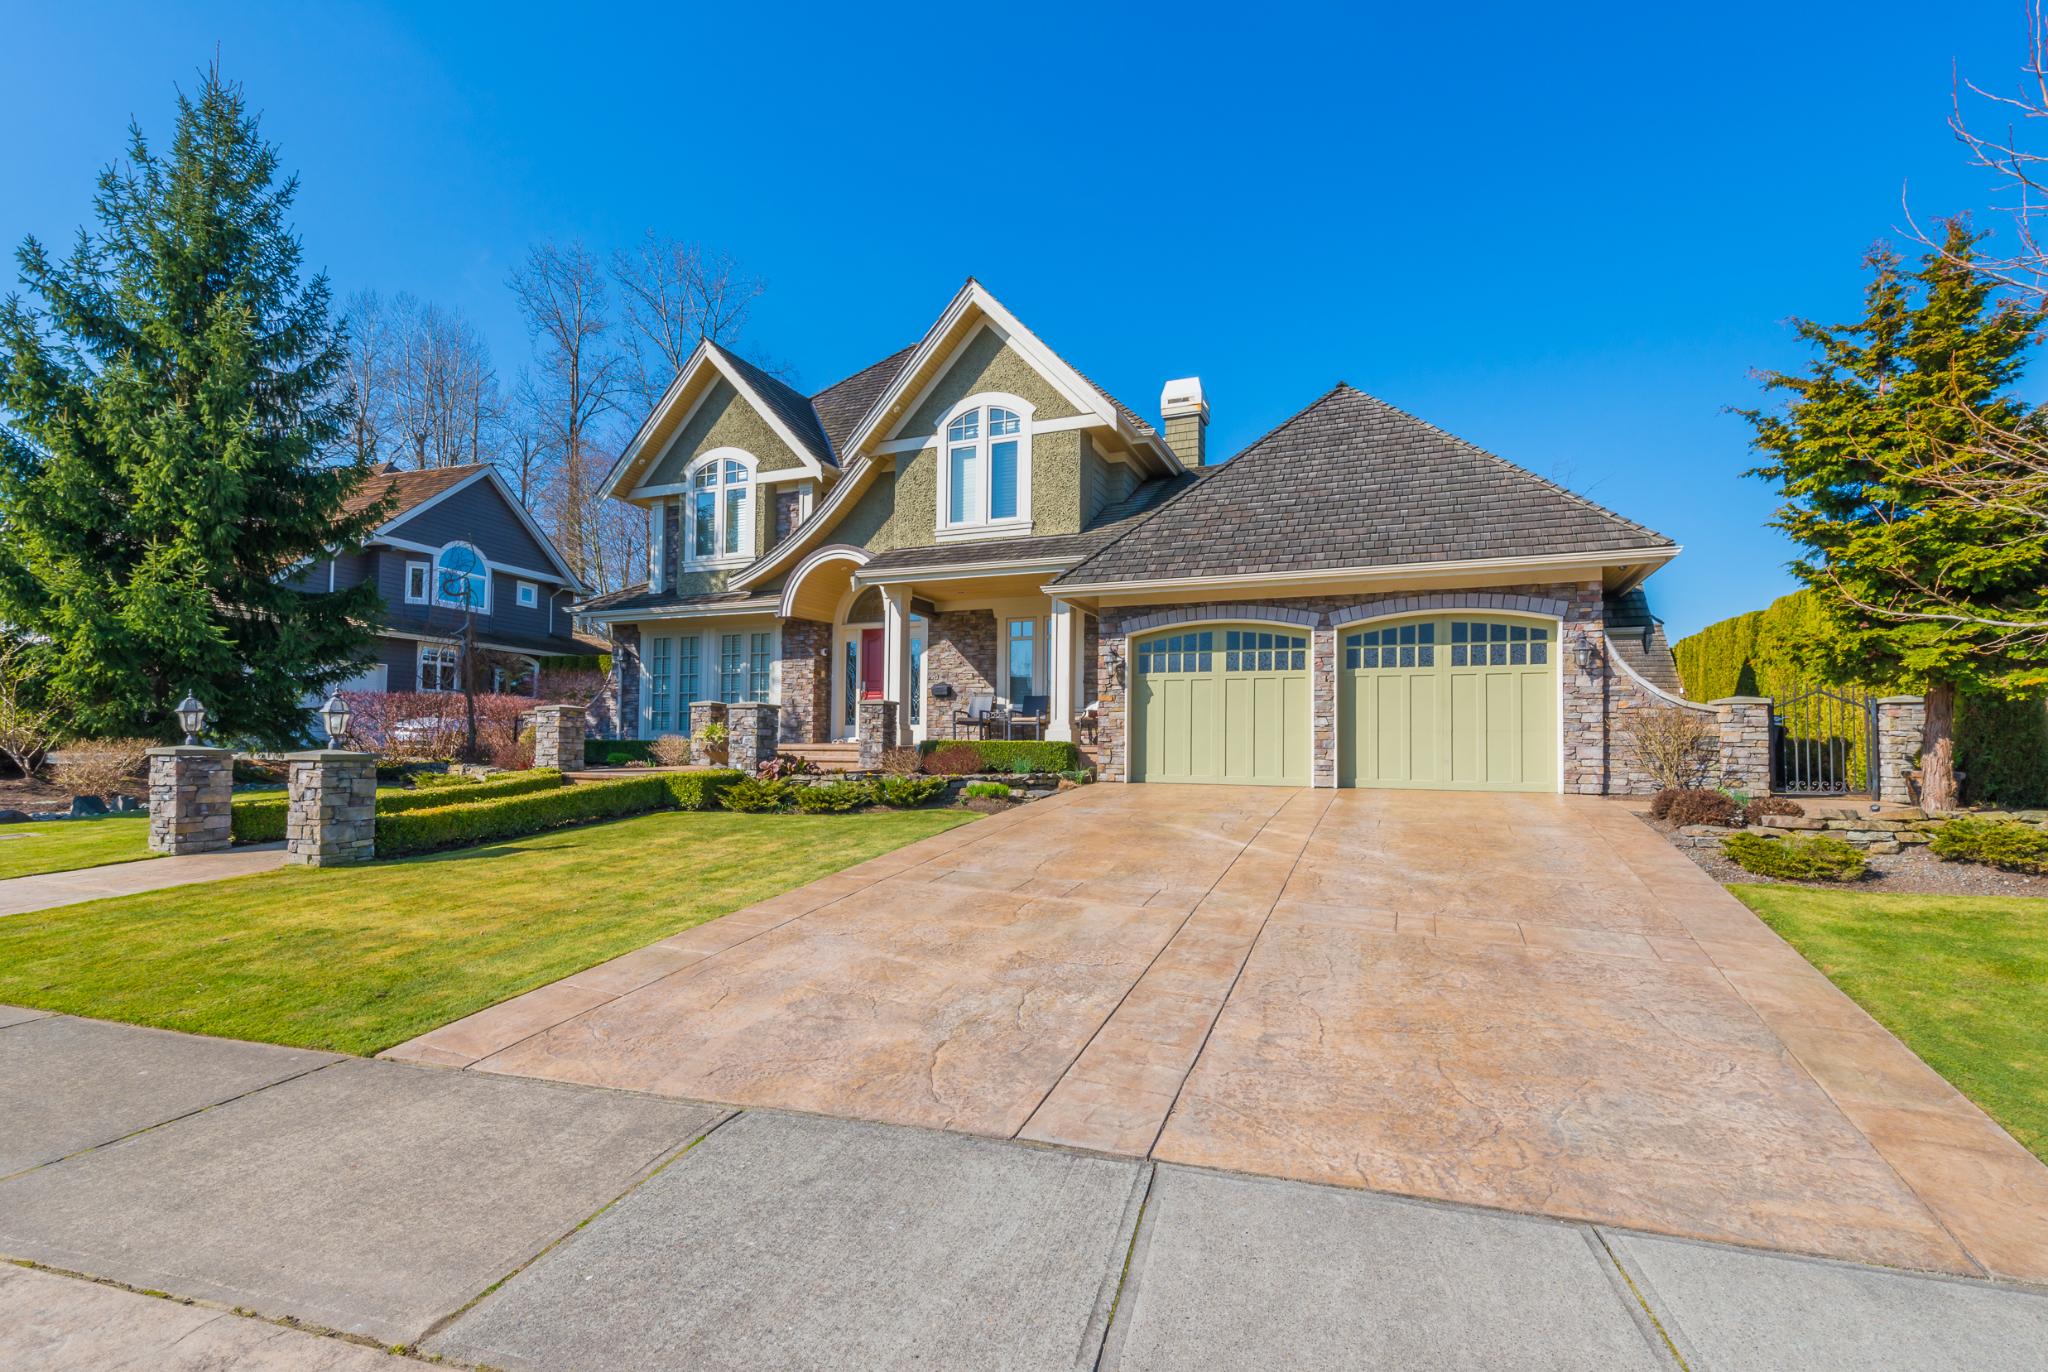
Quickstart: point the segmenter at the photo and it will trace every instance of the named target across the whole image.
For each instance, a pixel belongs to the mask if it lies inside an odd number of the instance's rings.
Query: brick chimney
[[[1206,464],[1206,431],[1209,415],[1201,381],[1197,376],[1169,381],[1163,388],[1160,401],[1163,435],[1168,445],[1186,466],[1194,470]]]

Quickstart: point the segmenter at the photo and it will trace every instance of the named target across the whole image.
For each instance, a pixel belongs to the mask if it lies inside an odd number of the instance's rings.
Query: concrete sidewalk
[[[146,892],[274,870],[284,866],[284,843],[239,846],[222,852],[161,857],[73,870],[0,880],[0,918],[99,899]]]
[[[11,1368],[399,1366],[367,1341],[464,1364],[511,1368],[1191,1368],[1920,1369],[2048,1366],[2048,1290],[1884,1270],[1326,1186],[914,1128],[760,1110],[739,1112],[635,1093],[231,1043],[0,1008],[0,1201],[0,1254],[56,1273],[0,1269],[0,1364]],[[152,1300],[64,1273],[169,1295]]]

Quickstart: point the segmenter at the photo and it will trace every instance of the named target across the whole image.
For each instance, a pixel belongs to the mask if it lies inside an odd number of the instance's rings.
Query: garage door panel
[[[1310,732],[1306,631],[1224,628],[1179,631],[1140,640],[1134,645],[1136,680],[1133,691],[1134,780],[1307,784]]]
[[[1342,634],[1339,645],[1339,783],[1348,785],[1540,790],[1555,789],[1558,692],[1554,626],[1465,615],[1399,621]]]
[[[1450,739],[1451,779],[1459,783],[1476,783],[1484,780],[1483,763],[1484,732],[1481,726],[1482,704],[1482,683],[1476,674],[1465,672],[1452,675],[1448,686],[1451,699]]]

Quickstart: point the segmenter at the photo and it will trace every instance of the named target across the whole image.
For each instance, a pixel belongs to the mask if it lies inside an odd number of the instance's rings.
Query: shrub
[[[844,781],[794,787],[794,801],[798,811],[809,814],[830,814],[847,813],[873,802],[875,795],[875,789],[863,782]]]
[[[719,802],[725,809],[741,813],[764,813],[784,810],[791,804],[791,793],[795,788],[791,783],[775,780],[741,777],[725,788],[718,798]]]
[[[1063,771],[1059,773],[1062,779],[1080,785],[1090,784],[1093,780],[1093,774],[1085,769],[1074,769]]]
[[[991,781],[976,781],[968,784],[963,791],[966,797],[972,799],[1009,799],[1012,794],[1011,788],[1004,783]]]
[[[542,792],[498,797],[378,816],[376,840],[378,857],[392,857],[521,836],[572,824],[665,809],[673,798],[660,777],[645,777],[560,787]]]
[[[484,779],[465,772],[455,771],[416,771],[410,775],[411,786],[420,790],[444,790],[467,787],[478,784]]]
[[[1018,775],[1031,775],[1037,770],[1030,758],[1019,756],[1011,759],[1007,768],[1010,773]]]
[[[938,775],[962,775],[984,771],[982,754],[972,744],[948,744],[924,753],[921,764],[926,772]]]
[[[800,776],[819,775],[822,769],[815,763],[806,758],[792,755],[779,755],[763,762],[757,767],[756,775],[762,779],[777,780]]]
[[[1751,800],[1746,807],[1747,823],[1760,824],[1763,818],[1770,815],[1793,816],[1804,816],[1804,807],[1797,802],[1785,797],[1767,795]]]
[[[1781,838],[1739,832],[1721,840],[1725,855],[1749,872],[1778,879],[1808,881],[1849,881],[1861,876],[1867,866],[1864,853],[1846,841],[1828,834]]]
[[[470,784],[418,788],[411,792],[379,797],[375,806],[378,816],[449,805],[557,789],[566,785],[564,776],[556,769],[536,769],[524,772],[510,773],[483,779],[467,779]]]
[[[1666,788],[1656,792],[1650,801],[1649,812],[1652,818],[1661,820],[1667,818],[1669,810],[1681,792],[1676,788]]]
[[[915,808],[929,803],[946,793],[949,784],[942,776],[890,775],[878,779],[877,788],[880,803],[898,809]]]
[[[957,749],[975,750],[979,760],[978,766],[951,770],[946,774],[959,774],[966,771],[1015,771],[1014,763],[1017,758],[1028,759],[1029,765],[1022,771],[1047,773],[1078,769],[1084,764],[1078,748],[1074,743],[1033,740],[929,740],[920,746],[926,757],[926,771],[941,771],[929,764],[932,755]]]
[[[586,767],[617,767],[650,761],[651,740],[586,739],[584,753]]]
[[[53,769],[54,779],[59,786],[77,795],[106,796],[134,788],[147,762],[147,751],[156,745],[154,740],[139,738],[112,738],[69,742],[61,750],[61,759]]]
[[[1931,851],[1944,860],[1984,863],[2008,870],[2037,873],[2048,872],[2048,834],[2027,824],[2007,821],[1992,821],[1969,816],[1959,816],[1948,821],[1936,832],[1929,845]]]
[[[733,768],[664,774],[657,778],[669,788],[676,809],[697,811],[708,810],[717,806],[723,793],[735,783],[743,780],[743,774]]]
[[[884,751],[881,756],[880,765],[883,772],[899,776],[905,776],[919,772],[921,768],[921,759],[918,749],[911,747],[895,747]]]
[[[1712,761],[1718,760],[1718,723],[1714,716],[1698,709],[1675,706],[1654,706],[1624,712],[1619,727],[1625,750],[1662,789],[1696,787],[1706,776]]]
[[[648,759],[657,765],[671,767],[690,765],[692,758],[692,744],[688,737],[675,734],[665,734],[649,742]]]
[[[278,785],[286,779],[284,767],[238,756],[232,762],[232,783],[238,785]]]
[[[353,712],[346,743],[391,758],[425,760],[457,757],[467,742],[467,706],[463,695],[455,692],[374,692],[350,691],[341,693]],[[475,696],[478,754],[496,765],[518,764],[521,715],[531,710],[537,701],[524,694],[480,692]]]
[[[1684,789],[1676,792],[1666,810],[1665,818],[1676,826],[1704,825],[1735,825],[1738,821],[1740,807],[1732,797],[1718,790]]]

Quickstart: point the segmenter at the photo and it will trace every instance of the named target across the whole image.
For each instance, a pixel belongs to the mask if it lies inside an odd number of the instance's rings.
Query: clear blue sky
[[[1143,413],[1166,378],[1200,373],[1212,398],[1212,444],[1230,453],[1344,379],[1678,538],[1688,551],[1650,586],[1675,635],[1790,589],[1767,489],[1745,479],[1745,428],[1722,407],[1754,400],[1749,368],[1800,362],[1784,318],[1854,312],[1862,248],[1901,223],[1902,188],[1919,215],[1979,207],[1988,194],[1945,128],[1952,64],[2009,85],[2023,51],[2019,7],[1860,4],[1251,6],[1076,7],[700,6],[8,4],[0,59],[15,135],[0,143],[0,240],[68,240],[132,114],[160,141],[170,131],[172,91],[218,50],[304,184],[298,218],[309,258],[338,289],[404,290],[462,307],[485,328],[502,374],[515,371],[528,343],[502,282],[532,240],[574,236],[607,253],[649,228],[731,251],[771,282],[748,341],[815,389],[915,339],[967,274],[977,275],[1051,343]]]

